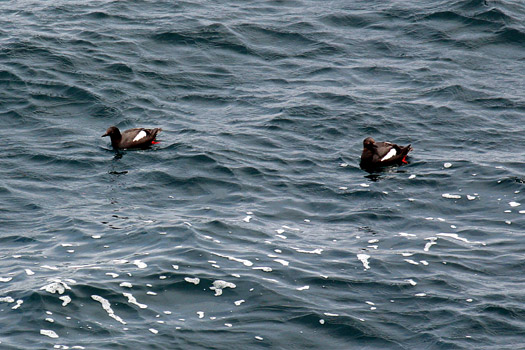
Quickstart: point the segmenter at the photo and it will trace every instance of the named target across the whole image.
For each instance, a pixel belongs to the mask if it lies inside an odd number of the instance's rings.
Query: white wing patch
[[[139,141],[141,139],[147,136],[147,133],[143,130],[141,130],[135,137],[133,140],[133,142]]]
[[[393,148],[380,160],[383,161],[387,160],[395,156],[397,153],[395,148]]]

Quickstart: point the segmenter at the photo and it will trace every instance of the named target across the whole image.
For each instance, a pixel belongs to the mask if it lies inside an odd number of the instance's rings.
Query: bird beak
[[[105,134],[100,137],[103,137],[108,136],[108,133],[105,133]]]

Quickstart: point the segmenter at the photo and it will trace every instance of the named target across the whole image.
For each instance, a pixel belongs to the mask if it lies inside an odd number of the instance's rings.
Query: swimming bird
[[[408,153],[413,149],[410,144],[406,146],[401,146],[388,142],[377,142],[371,137],[367,137],[363,142],[363,149],[360,163],[360,167],[365,170],[375,170],[382,167],[393,165],[407,164],[406,158]]]
[[[119,129],[115,126],[110,126],[107,130],[105,134],[101,137],[110,136],[112,145],[114,149],[142,148],[146,148],[154,144],[159,143],[155,140],[158,132],[163,130],[160,128],[149,129],[141,128],[135,128],[127,130],[121,133]]]

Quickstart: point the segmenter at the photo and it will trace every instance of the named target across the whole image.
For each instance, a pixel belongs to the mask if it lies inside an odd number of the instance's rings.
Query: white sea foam
[[[296,288],[296,290],[300,291],[305,290],[307,290],[311,287],[308,285],[304,285],[306,286]]]
[[[236,288],[236,285],[233,283],[222,280],[217,280],[213,282],[213,286],[209,289],[215,291],[215,296],[219,296],[222,295],[223,289],[226,288]]]
[[[25,269],[25,273],[29,276],[33,275],[36,273],[34,272],[33,271],[29,269]]]
[[[363,265],[365,270],[370,269],[369,262],[370,255],[369,255],[362,253],[361,254],[357,254],[357,259],[361,261]]]
[[[197,277],[193,278],[189,277],[185,277],[184,280],[189,283],[194,283],[192,284],[198,285],[200,282],[200,278]]]
[[[253,265],[253,262],[250,261],[245,259],[236,258],[234,257],[212,252],[212,254],[220,257],[225,258],[229,260],[239,262],[243,264],[244,265],[249,267]]]
[[[234,303],[236,306],[240,306],[241,304],[245,302],[245,300],[237,300],[239,301],[234,301]]]
[[[461,197],[461,195],[445,193],[443,194],[442,195],[443,198],[452,199],[460,199]]]
[[[256,270],[260,270],[264,272],[271,272],[274,270],[270,267],[254,267],[251,269]]]
[[[419,263],[411,259],[405,259],[403,260],[411,264],[415,265],[419,265]]]
[[[101,303],[102,307],[108,314],[108,315],[122,324],[126,325],[126,322],[122,320],[123,319],[116,315],[112,309],[108,300],[100,296],[96,295],[91,295],[92,299]]]
[[[319,248],[315,249],[310,251],[292,247],[292,249],[293,249],[299,253],[312,254],[318,254],[320,255],[323,251],[323,249]]]
[[[138,302],[137,301],[135,297],[130,293],[123,293],[123,296],[127,298],[129,303],[132,304],[136,305],[140,308],[143,309],[147,308],[147,306],[146,304],[142,304]]]
[[[274,259],[274,261],[279,263],[283,265],[283,266],[287,266],[289,265],[289,261],[287,261],[283,259]]]
[[[64,295],[66,296],[62,296],[58,298],[63,301],[62,306],[64,306],[64,307],[68,305],[71,301],[72,300],[70,296]]]
[[[454,233],[438,233],[437,236],[446,237],[448,237],[465,242],[466,243],[476,244],[480,244],[485,245],[485,243],[477,241],[470,241],[467,239],[463,237],[460,237],[458,234]]]
[[[146,268],[148,265],[140,260],[136,259],[138,260],[134,260],[133,263],[135,265],[139,268],[142,269]]]
[[[15,310],[19,308],[23,303],[23,300],[20,300],[20,299],[16,301],[16,305],[13,306],[12,309]]]
[[[424,251],[428,252],[431,246],[436,244],[437,237],[427,237],[429,238],[425,238],[425,240],[429,240],[430,241],[426,243],[424,249]]]
[[[398,235],[402,237],[416,237],[416,235],[414,234],[407,233],[403,232],[399,232]]]
[[[516,207],[521,205],[522,204],[514,201],[510,201],[512,202],[509,202],[509,205],[512,207]]]
[[[57,293],[61,295],[62,294],[67,290],[71,290],[71,289],[65,282],[60,280],[61,279],[52,279],[52,282],[40,288],[40,290],[44,290],[52,294]]]
[[[41,335],[43,335],[47,336],[51,338],[59,338],[59,337],[56,332],[52,331],[54,330],[49,330],[41,329],[40,332]]]

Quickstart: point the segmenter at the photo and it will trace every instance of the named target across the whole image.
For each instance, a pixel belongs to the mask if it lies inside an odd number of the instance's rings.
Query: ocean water
[[[22,1],[0,1],[0,244],[0,349],[525,349],[525,150],[525,4],[518,0],[424,1],[315,1],[311,0],[175,1],[147,0],[125,1]],[[368,136],[415,147],[407,165],[370,174],[358,168],[363,139]],[[120,128],[161,127],[160,143],[147,150],[115,152],[102,134],[113,124]]]

